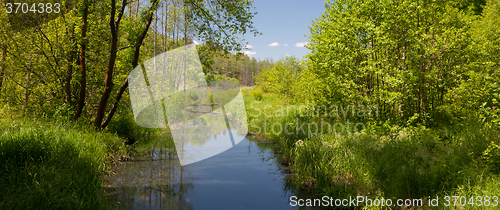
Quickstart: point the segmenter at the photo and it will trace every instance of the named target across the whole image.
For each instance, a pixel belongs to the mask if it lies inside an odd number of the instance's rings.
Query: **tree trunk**
[[[184,46],[188,45],[187,44],[187,19],[186,15],[187,11],[187,8],[184,4]],[[186,56],[185,54],[183,55],[184,61],[183,68],[184,68],[183,85],[183,92],[185,92],[186,87]]]
[[[84,3],[84,8],[82,20],[82,38],[80,56],[81,75],[80,82],[80,89],[78,106],[73,120],[76,121],[80,117],[84,107],[85,103],[86,81],[86,60],[85,56],[86,50],[86,36],[88,24],[87,21],[88,13],[88,9],[89,5],[87,0]],[[70,77],[68,82],[67,80],[67,93],[69,93],[69,84],[71,80],[71,78]]]
[[[121,99],[124,92],[127,89],[128,85],[128,77],[124,82],[117,94],[115,98],[115,101],[112,106],[106,118],[103,123],[98,128],[102,129],[106,128],[109,123],[112,119],[118,107],[118,104]],[[138,65],[140,50],[140,49],[149,29],[152,21],[153,15],[152,13],[148,13],[151,15],[148,18],[146,25],[139,38],[136,44],[132,65],[134,67]],[[152,11],[156,8],[156,4],[158,3],[158,0],[155,0],[152,4],[149,10]]]
[[[65,81],[64,90],[65,99],[65,103],[71,104],[71,83],[73,71],[73,64],[76,60],[77,52],[76,50],[77,46],[75,39],[75,24],[72,24],[71,28],[71,32],[70,39],[74,44],[74,45],[70,53]]]
[[[29,89],[30,75],[31,71],[29,68],[26,76],[25,92],[24,97],[24,102],[23,106],[25,110],[26,109],[28,104],[29,95],[30,93]]]
[[[135,18],[138,19],[138,16],[140,4],[140,0],[137,0],[136,2],[137,6],[136,4]]]
[[[110,27],[111,36],[111,40],[110,55],[107,68],[106,75],[104,91],[100,100],[94,124],[95,128],[101,128],[101,125],[109,98],[113,85],[113,77],[114,67],[116,59],[118,42],[119,37],[118,36],[119,24],[124,11],[126,6],[126,0],[122,0],[122,5],[118,14],[118,15],[115,21],[116,5],[116,0],[111,0],[111,11],[109,23]]]
[[[3,81],[4,74],[5,70],[5,66],[4,64],[6,56],[6,53],[4,48],[2,48],[0,54],[0,60],[1,58],[0,63],[0,95],[1,97],[1,92]]]

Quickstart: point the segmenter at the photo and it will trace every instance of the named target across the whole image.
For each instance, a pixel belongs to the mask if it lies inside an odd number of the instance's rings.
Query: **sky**
[[[245,42],[248,42],[248,47],[252,49],[245,52],[248,56],[263,60],[266,58],[271,58],[276,61],[289,55],[301,58],[311,51],[302,46],[309,40],[306,36],[310,32],[309,27],[314,19],[318,18],[324,11],[325,9],[323,0],[254,0],[253,5],[258,13],[253,19],[254,25],[263,35],[254,36],[249,34],[244,36]]]

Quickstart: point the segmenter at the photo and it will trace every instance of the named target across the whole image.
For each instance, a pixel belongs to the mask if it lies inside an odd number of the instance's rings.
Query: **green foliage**
[[[7,16],[7,20],[13,27],[12,29],[16,31],[21,31],[44,24],[52,20],[57,18],[71,10],[72,10],[76,3],[72,1],[62,1],[50,0],[43,2],[44,6],[36,6],[36,10],[45,12],[37,12],[35,13],[30,11],[26,12],[22,12],[24,8],[19,7],[17,14],[16,12],[17,6],[13,4],[18,3],[26,3],[28,6],[28,10],[32,8],[33,4],[38,5],[41,1],[31,0],[26,0],[22,2],[18,2],[14,0],[4,0],[0,5],[0,9],[3,11],[14,10],[10,13],[5,12]],[[51,4],[51,9],[52,9],[50,13],[44,10],[48,8],[47,3]],[[10,3],[9,7],[6,6]]]
[[[493,142],[490,142],[490,144],[487,149],[483,152],[483,156],[482,157],[494,173],[499,174],[500,172],[500,147],[497,143]]]
[[[482,119],[483,123],[486,123],[493,126],[500,127],[500,81],[499,81],[495,83],[486,83],[492,87],[491,94],[492,97],[488,98],[489,100],[486,101],[481,104],[480,109],[480,118]]]
[[[448,94],[456,88],[467,83],[467,78],[464,74],[473,69],[470,64],[477,61],[478,55],[469,32],[475,17],[467,11],[456,8],[456,2],[407,1],[399,2],[380,0],[365,1],[361,3],[357,1],[345,0],[341,1],[327,1],[326,10],[310,27],[309,43],[307,46],[312,52],[307,56],[310,60],[308,67],[315,78],[320,87],[316,94],[317,103],[326,105],[347,103],[364,104],[376,104],[381,110],[381,115],[384,120],[394,120],[400,122],[406,122],[411,119],[415,123],[422,123],[429,127],[445,123],[446,112],[454,99]],[[483,69],[477,73],[488,75]],[[468,107],[477,110],[480,106]]]
[[[198,100],[200,97],[199,95],[194,92],[189,92],[188,94],[188,98],[192,101],[194,102]]]
[[[498,70],[500,63],[500,16],[498,15],[500,11],[500,1],[496,0],[488,0],[481,17],[476,20],[473,24],[474,28],[471,28],[471,33],[473,37],[474,41],[474,48],[480,52],[481,60],[485,66],[489,66],[496,67]]]
[[[106,117],[109,104],[119,104],[115,99],[122,100],[118,90],[136,64],[168,50],[192,43],[195,34],[199,32],[198,40],[212,44],[201,47],[216,49],[227,52],[242,48],[243,42],[239,35],[249,33],[258,34],[251,21],[255,14],[246,9],[251,8],[251,1],[226,2],[222,1],[163,1],[160,5],[158,0],[124,2],[115,0],[111,1],[61,1],[61,12],[48,14],[20,13],[16,15],[0,13],[0,21],[4,23],[0,28],[0,89],[1,107],[7,106],[11,110],[32,114],[69,117],[81,94],[79,89],[85,86],[83,103],[77,105],[84,107],[82,120],[95,118],[98,110],[100,114],[97,122]],[[109,31],[110,3],[116,3],[115,19],[116,35]],[[232,77],[239,78],[241,66],[232,67]],[[210,59],[202,59],[203,68],[209,68],[214,61]],[[110,53],[112,36],[118,42]],[[107,87],[103,98],[104,81],[115,84]],[[86,23],[82,24],[83,18],[88,5],[88,16]],[[0,4],[1,10],[5,11],[5,3],[13,2],[9,0]],[[81,56],[85,57],[85,69],[81,64]],[[155,12],[155,19],[154,23],[148,19]],[[224,33],[224,40],[215,37]],[[84,24],[87,36],[83,37]],[[216,43],[222,44],[227,47],[223,49]],[[110,70],[106,71],[108,64],[112,64]],[[98,106],[102,98],[103,104]],[[29,0],[30,5],[35,1]],[[44,3],[55,2],[52,0]],[[125,11],[122,15],[121,8]],[[82,77],[85,71],[86,77]],[[36,19],[33,15],[41,18]],[[248,76],[253,74],[244,73]]]
[[[239,52],[237,53],[225,52],[224,50],[211,48],[208,44],[198,44],[197,49],[204,74],[212,74],[212,76],[208,75],[209,78],[215,75],[220,75],[237,79],[242,86],[253,86],[255,83],[255,78],[261,70],[272,65],[272,60],[267,59],[259,61],[255,58],[251,58],[247,55],[243,54]]]
[[[72,125],[64,122],[46,119],[26,119],[22,120],[7,118],[1,118],[0,123],[0,162],[2,166],[0,170],[0,187],[2,191],[0,195],[0,209],[7,209],[112,209],[114,204],[108,203],[106,199],[106,194],[102,181],[102,176],[110,172],[110,164],[115,156],[125,154],[123,140],[111,134],[96,131],[91,127],[81,124]]]
[[[191,24],[195,26],[197,30],[197,35],[212,47],[221,48],[223,45],[226,52],[233,51],[240,51],[243,47],[242,41],[239,35],[243,35],[247,33],[253,34],[255,36],[260,34],[252,24],[253,24],[252,20],[256,13],[257,12],[251,12],[252,5],[252,1],[244,0],[226,1],[210,0],[206,1],[198,0],[194,0],[190,1],[186,1],[192,9],[187,11],[187,16]],[[213,5],[217,5],[215,10],[213,9]]]
[[[415,127],[407,125],[403,127],[387,122],[380,124],[365,122],[366,129],[351,134],[343,133],[329,133],[325,132],[310,136],[297,131],[297,125],[315,123],[319,124],[318,119],[310,116],[302,117],[304,110],[294,105],[285,106],[273,93],[265,93],[264,101],[255,101],[248,97],[245,101],[247,108],[250,133],[272,140],[276,145],[276,150],[286,166],[290,164],[295,176],[290,180],[296,187],[305,188],[318,197],[324,196],[343,197],[363,195],[373,199],[381,197],[395,199],[408,198],[412,199],[421,198],[425,201],[428,196],[461,195],[475,196],[496,193],[499,187],[497,174],[499,157],[499,129],[482,125],[476,116],[468,116],[463,125],[442,126],[438,128]],[[288,126],[287,132],[273,132],[272,127],[277,125]],[[322,118],[325,122],[333,123],[327,118]],[[491,180],[495,183],[487,183],[483,180]],[[287,110],[282,114],[280,110]]]
[[[275,93],[287,97],[293,97],[293,87],[295,86],[299,76],[305,67],[303,61],[300,60],[292,56],[293,57],[287,57],[275,63],[272,68],[268,68],[259,73],[257,78],[256,85],[260,87],[263,91],[271,93]]]
[[[429,2],[405,1],[400,3],[382,0],[374,0],[362,2],[347,0],[342,1],[327,1],[325,13],[313,22],[310,28],[309,43],[306,47],[311,49],[307,62],[300,62],[294,58],[286,58],[259,73],[256,84],[266,92],[275,93],[289,102],[327,106],[339,104],[376,105],[380,110],[380,120],[407,125],[439,126],[444,124],[459,123],[480,110],[494,118],[492,112],[486,110],[494,110],[495,87],[499,66],[500,44],[498,35],[500,19],[497,15],[500,7],[497,0],[487,1],[482,18],[473,15],[482,10],[484,2],[476,1]],[[481,108],[484,102],[489,107]]]
[[[263,91],[263,90],[259,88],[254,88],[256,89],[253,89],[251,93],[255,100],[260,101],[262,101],[264,92]]]
[[[234,78],[231,78],[224,75],[212,74],[213,73],[208,73],[204,75],[207,81],[207,84],[210,85],[210,81],[229,81],[233,82],[237,84],[239,84],[239,83],[238,79]]]
[[[319,101],[324,101],[324,97],[322,93],[327,87],[321,81],[317,74],[313,73],[310,68],[306,68],[300,73],[298,78],[295,80],[294,84],[291,88],[290,92],[292,93],[292,97],[290,98],[292,102],[300,104],[309,103],[313,105],[320,104]]]
[[[132,143],[136,141],[136,136],[141,135],[147,135],[158,134],[160,131],[160,129],[140,127],[135,121],[134,116],[131,110],[130,106],[130,102],[123,106],[119,107],[115,115],[114,120],[110,122],[110,124],[106,127],[105,131],[107,132],[116,134],[123,139],[127,139],[127,143]]]
[[[203,69],[203,71],[206,75],[208,72],[212,72],[213,68],[211,67],[214,65],[214,61],[215,59],[214,54],[208,46],[204,44],[200,45],[197,45],[197,51],[199,54],[200,61]]]
[[[467,204],[465,209],[479,209],[477,210],[486,209],[495,209],[499,206],[493,206],[495,202],[491,195],[500,195],[500,189],[498,185],[500,179],[499,175],[486,176],[482,175],[477,175],[477,177],[466,182],[457,187],[456,189],[450,192],[445,192],[440,195],[440,198],[447,196],[463,196],[470,199],[467,202],[471,201],[476,203],[476,205]],[[457,205],[441,206],[440,205],[440,209],[454,209],[461,208],[460,201],[457,201]],[[489,196],[489,203],[484,203],[486,196]],[[472,201],[470,200],[471,196],[472,197],[476,198]],[[483,195],[485,196],[481,196],[481,200],[478,196]],[[477,205],[483,203],[481,206]],[[454,199],[450,201],[454,202]]]

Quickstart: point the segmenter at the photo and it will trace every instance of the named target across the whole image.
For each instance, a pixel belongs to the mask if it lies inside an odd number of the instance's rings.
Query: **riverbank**
[[[111,165],[127,155],[126,151],[125,140],[114,134],[97,131],[88,125],[65,122],[42,118],[32,119],[17,119],[5,117],[0,120],[0,190],[0,209],[115,209],[115,204],[106,202],[106,191],[103,185],[103,178],[111,173]]]
[[[430,205],[430,198],[440,197],[440,209],[451,209],[460,206],[470,209],[494,208],[498,206],[493,197],[500,195],[500,178],[499,174],[500,156],[500,133],[498,129],[485,126],[471,118],[467,124],[444,126],[436,128],[428,128],[421,126],[397,126],[387,123],[381,124],[357,117],[353,112],[343,112],[355,117],[335,118],[314,116],[309,106],[288,105],[280,100],[277,95],[266,93],[255,93],[250,89],[244,90],[250,133],[269,139],[276,144],[278,153],[284,161],[284,165],[289,165],[295,174],[291,181],[294,186],[308,190],[318,198],[325,196],[336,198],[345,198],[361,196],[372,199],[390,199],[394,201],[392,208],[362,204],[356,208],[364,207],[370,209],[393,209],[398,199],[418,201],[414,203],[408,202],[404,208],[424,208]],[[322,125],[329,126],[344,125],[343,132],[328,131],[318,128]],[[462,196],[462,203],[451,200],[452,205],[445,203],[445,196]],[[489,196],[490,203],[479,206],[479,199],[483,199]],[[355,127],[356,123],[363,124],[363,130]],[[468,203],[463,202],[466,197]]]

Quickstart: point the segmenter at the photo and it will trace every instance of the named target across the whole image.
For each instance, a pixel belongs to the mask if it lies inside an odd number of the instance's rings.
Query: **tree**
[[[137,41],[135,45],[135,49],[133,58],[132,62],[132,66],[137,66],[139,60],[140,48],[146,36],[152,21],[153,13],[157,6],[158,1],[154,0],[151,4],[150,9],[143,16],[146,22],[143,30],[137,38]],[[120,88],[115,98],[115,101],[112,106],[105,120],[101,126],[103,115],[97,115],[94,125],[98,128],[103,129],[107,126],[113,117],[115,112],[118,107],[118,104],[121,99],[123,94],[128,86],[128,78],[126,78],[123,84]],[[103,97],[107,97],[105,99],[101,98],[101,100],[108,100],[110,95],[104,95],[103,93]],[[102,110],[104,113],[105,105]],[[101,105],[98,109],[101,110]],[[111,83],[112,85],[112,80]]]
[[[88,16],[89,2],[86,0],[84,0],[82,4],[83,4],[82,19],[82,23],[81,36],[82,40],[80,44],[81,45],[80,56],[81,73],[80,88],[80,92],[78,106],[76,113],[73,120],[77,120],[81,115],[85,103],[86,81],[87,83],[86,74],[86,58],[85,60],[86,52],[86,48],[87,44],[86,44],[88,21],[87,23]],[[67,83],[66,88],[70,89],[69,88],[69,85]],[[72,73],[68,72],[68,76]],[[68,92],[67,94],[70,94],[69,93],[68,89],[66,92]]]
[[[118,47],[118,41],[119,39],[118,34],[120,23],[124,13],[127,2],[126,0],[123,0],[119,10],[118,14],[116,14],[116,0],[112,0],[111,5],[111,10],[109,22],[111,34],[111,41],[110,52],[107,70],[106,71],[106,76],[104,90],[100,100],[95,120],[94,121],[94,125],[96,128],[103,129],[108,123],[102,124],[107,104],[109,98],[114,84],[113,81],[113,74],[117,57]],[[147,33],[153,17],[153,13],[157,6],[159,0],[152,0],[150,9],[147,12],[148,16],[146,25],[144,31]],[[136,51],[140,51],[140,44],[136,46]],[[128,79],[124,85],[124,86],[128,86]],[[137,57],[138,60],[138,55],[134,57],[134,61]],[[146,35],[139,37],[140,40],[142,38]],[[121,97],[117,97],[118,101]],[[112,115],[108,118],[112,119]]]
[[[104,129],[111,121],[123,96],[127,97],[128,75],[135,66],[159,52],[192,43],[195,38],[209,44],[208,50],[226,50],[237,49],[243,40],[236,38],[242,34],[252,31],[257,34],[251,23],[254,13],[249,12],[250,2],[241,0],[230,2],[223,1],[181,0],[122,1],[110,0],[99,0],[95,1],[82,0],[57,2],[61,4],[61,13],[47,15],[17,15],[1,13],[0,20],[5,23],[0,26],[0,90],[2,94],[2,101],[12,110],[22,110],[26,113],[42,113],[85,120],[94,117],[93,123],[97,129]],[[211,33],[224,34],[224,40],[207,36]],[[113,86],[118,80],[122,84],[118,89]],[[232,71],[235,77],[240,77],[239,71]],[[151,21],[155,22],[154,30],[150,30]],[[205,67],[211,66],[210,59],[205,63]],[[229,22],[224,22],[225,18],[233,19]],[[0,6],[5,9],[5,1]],[[56,3],[52,0],[47,3]]]
[[[256,84],[265,91],[268,92],[276,93],[289,98],[293,97],[293,92],[294,86],[299,85],[295,82],[298,81],[299,75],[302,71],[304,67],[303,61],[299,60],[293,56],[291,57],[287,57],[283,59],[278,61],[274,64],[272,68],[266,68],[258,75]]]
[[[326,1],[326,11],[310,27],[309,43],[306,47],[310,49],[310,69],[326,88],[322,91],[320,105],[342,104],[367,105],[376,104],[380,109],[383,120],[397,120],[410,123],[421,122],[430,126],[441,122],[447,105],[445,97],[453,88],[464,82],[462,75],[465,70],[464,66],[472,61],[474,53],[468,48],[471,38],[468,34],[473,13],[457,8],[457,2],[411,1],[399,1],[375,0],[360,2],[352,0]]]
[[[242,45],[241,40],[236,39],[235,35],[242,33],[243,35],[249,29],[254,35],[258,33],[251,24],[251,19],[254,14],[249,12],[250,2],[240,0],[232,2],[209,1],[205,2],[197,0],[184,1],[186,6],[179,8],[184,8],[185,12],[184,21],[184,44],[188,43],[187,32],[187,23],[194,24],[200,38],[209,43],[216,43],[213,47],[223,45],[225,50],[240,49]],[[115,101],[107,116],[106,120],[102,123],[106,106],[112,87],[112,70],[112,66],[108,64],[108,73],[106,77],[106,81],[105,90],[102,96],[94,123],[94,126],[101,129],[105,128],[111,120],[117,108],[122,96],[128,85],[128,79],[126,79],[115,97]],[[140,48],[149,28],[153,17],[153,13],[156,9],[158,2],[153,0],[150,8],[147,12],[146,25],[145,29],[135,45],[136,49],[132,63],[132,66],[136,66],[138,62]],[[180,28],[177,20],[175,23],[177,30]],[[218,27],[216,29],[212,28],[214,24]],[[226,36],[219,37],[222,32]],[[109,57],[115,59],[116,55]],[[223,18],[229,18],[230,22]],[[179,42],[175,41],[176,47]],[[222,38],[217,40],[215,37]],[[179,40],[178,37],[173,40]],[[122,4],[124,6],[125,0]],[[113,48],[113,41],[111,47]],[[223,16],[218,14],[224,14]]]

